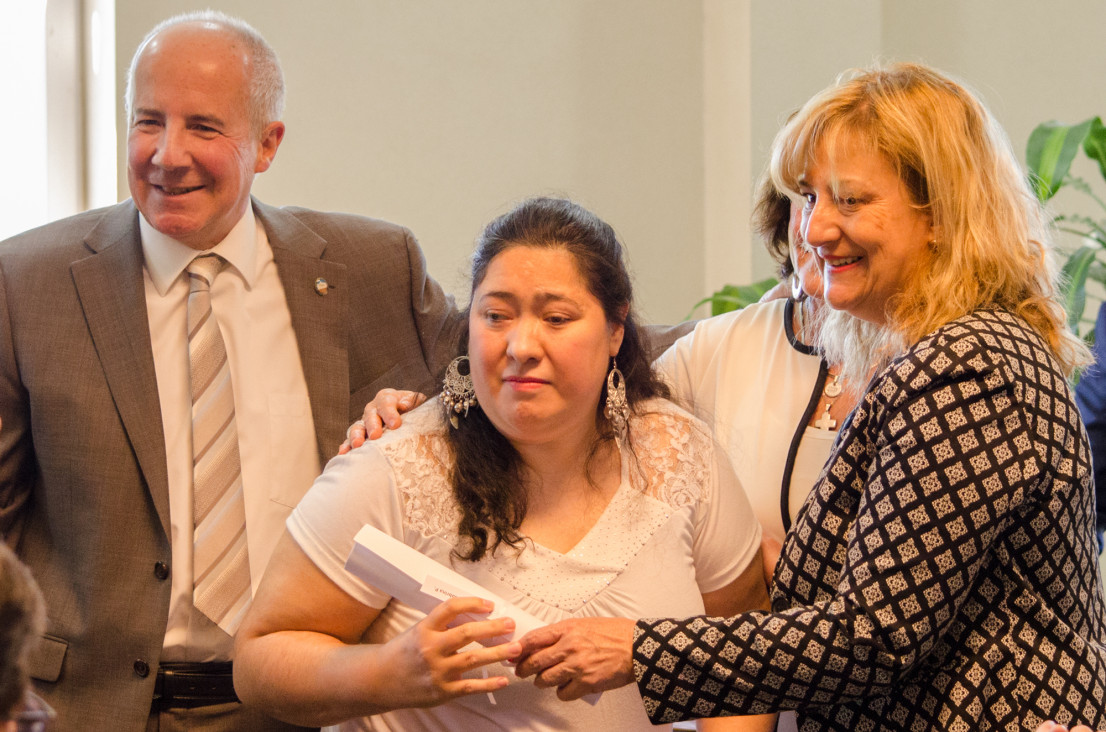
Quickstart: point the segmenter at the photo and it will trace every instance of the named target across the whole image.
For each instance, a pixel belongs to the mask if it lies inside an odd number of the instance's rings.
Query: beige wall
[[[516,199],[539,192],[575,196],[614,225],[628,244],[645,315],[653,320],[678,320],[703,293],[725,281],[742,281],[771,272],[767,257],[748,238],[749,196],[779,122],[841,70],[879,58],[923,60],[960,77],[982,94],[1021,151],[1033,125],[1051,117],[1074,121],[1106,112],[1106,54],[1100,31],[1106,27],[1106,4],[1096,0],[830,0],[369,0],[327,0],[309,5],[287,0],[116,1],[117,56],[124,65],[147,28],[170,13],[213,5],[256,24],[281,54],[289,83],[288,134],[273,170],[260,177],[255,190],[267,201],[380,216],[412,227],[425,248],[432,272],[451,289],[463,292],[466,255],[480,226]]]
[[[466,259],[482,226],[518,198],[545,193],[573,196],[611,222],[628,243],[642,303],[649,319],[676,320],[684,316],[703,288],[702,21],[697,3],[559,0],[432,0],[416,2],[377,0],[332,0],[310,4],[272,0],[225,0],[215,5],[254,24],[281,54],[288,83],[287,134],[273,168],[258,179],[254,189],[266,202],[357,212],[409,225],[422,242],[433,274],[453,290],[464,291]],[[210,2],[117,0],[117,41],[120,59],[129,59],[146,29],[172,11],[207,7]]]

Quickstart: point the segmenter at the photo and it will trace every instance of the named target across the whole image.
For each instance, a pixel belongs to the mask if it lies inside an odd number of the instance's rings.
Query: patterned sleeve
[[[1017,519],[1016,510],[1042,488],[1048,464],[1057,461],[1052,416],[1024,403],[1022,392],[1048,373],[1025,374],[1030,358],[1012,365],[972,336],[939,335],[917,345],[884,372],[853,415],[810,502],[789,535],[777,576],[773,613],[746,613],[722,621],[702,618],[639,621],[635,631],[634,664],[640,692],[654,724],[704,716],[750,713],[836,703],[887,693],[938,645],[969,597],[997,535]],[[1071,443],[1071,434],[1058,437],[1061,443]]]

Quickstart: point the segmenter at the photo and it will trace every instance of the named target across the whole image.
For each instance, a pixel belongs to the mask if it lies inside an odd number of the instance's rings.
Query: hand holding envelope
[[[454,597],[477,597],[488,601],[495,606],[487,617],[464,615],[458,617],[457,623],[506,617],[510,617],[515,622],[515,631],[511,635],[485,639],[481,642],[488,647],[510,641],[547,624],[464,576],[441,564],[374,527],[366,525],[356,534],[354,546],[345,565],[348,571],[389,595],[414,608],[428,614],[444,600]]]
[[[505,637],[514,631],[513,621],[506,617],[487,619],[484,614],[493,607],[487,601],[472,597],[455,597],[439,603],[428,615],[385,646],[394,655],[395,667],[413,669],[417,696],[427,700],[429,706],[448,701],[456,696],[485,691],[494,705],[492,691],[505,687],[511,681],[505,676],[490,677],[486,670],[488,664],[501,663],[521,651],[521,645],[514,641],[498,644],[491,643],[492,639]],[[483,680],[471,676],[474,671],[483,672]],[[476,643],[487,645],[484,649]]]
[[[508,618],[515,624],[512,632],[494,637],[474,638],[477,642],[490,647],[517,640],[531,631],[546,627],[546,623],[473,581],[375,528],[366,524],[356,535],[354,545],[345,566],[349,572],[402,602],[429,615],[447,599],[462,597],[480,598],[495,606],[487,616],[472,612],[457,615],[450,625],[479,621],[493,621],[500,618]],[[597,703],[600,694],[592,694],[583,698],[590,704]]]

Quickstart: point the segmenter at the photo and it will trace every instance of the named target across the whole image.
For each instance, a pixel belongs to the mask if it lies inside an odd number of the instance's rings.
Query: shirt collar
[[[248,289],[252,289],[258,275],[258,224],[251,205],[224,239],[214,247],[204,252],[200,252],[159,232],[140,214],[139,223],[145,266],[159,295],[164,296],[172,285],[195,257],[204,253],[217,253],[228,262],[227,269],[233,269],[241,276]]]

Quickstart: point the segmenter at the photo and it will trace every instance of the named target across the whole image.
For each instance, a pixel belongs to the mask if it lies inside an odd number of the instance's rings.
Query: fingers
[[[364,408],[362,418],[355,423],[347,434],[348,448],[340,450],[340,454],[362,445],[367,440],[376,440],[382,435],[385,429],[398,429],[402,423],[402,414],[410,411],[425,402],[427,397],[420,393],[412,391],[402,391],[389,388],[380,390]]]
[[[338,454],[343,455],[347,453],[352,449],[361,446],[365,440],[366,425],[362,420],[358,420],[350,425],[346,433],[346,438],[338,449]]]
[[[493,603],[484,599],[475,597],[455,597],[442,602],[431,611],[424,622],[432,629],[438,631],[445,631],[459,615],[466,613],[476,615],[486,615],[494,609]]]
[[[559,688],[564,687],[577,680],[577,674],[566,666],[563,657],[537,673],[534,678],[533,684],[539,688]]]
[[[365,407],[361,422],[365,426],[360,441],[362,445],[365,440],[376,440],[384,433],[385,425],[377,408],[371,403]]]
[[[388,400],[378,406],[377,411],[381,422],[389,429],[397,429],[402,423],[401,415],[412,410],[426,401],[426,396],[416,392],[398,392],[397,398],[393,400]]]
[[[516,660],[516,676],[523,678],[539,673],[549,667],[563,660],[563,655],[545,650],[557,643],[561,636],[560,630],[556,624],[529,632],[520,639],[521,651]]]
[[[470,643],[454,654],[453,658],[458,669],[465,671],[476,669],[494,663],[505,663],[518,652],[518,641],[511,641],[504,643],[487,647],[477,644]]]
[[[506,676],[490,676],[486,678],[462,678],[456,681],[442,683],[442,691],[447,699],[471,694],[490,693],[497,691],[507,686],[511,682]]]
[[[519,654],[521,647],[517,641],[487,646],[479,645],[493,639],[514,633],[515,623],[511,618],[477,619],[456,624],[457,620],[465,621],[469,618],[485,615],[493,609],[492,604],[479,598],[453,598],[440,604],[418,625],[423,626],[420,643],[423,655],[436,670],[432,674],[436,680],[435,685],[447,696],[495,691],[510,682],[505,676],[482,678],[464,677],[470,672],[493,663],[503,663]]]
[[[511,635],[515,629],[515,621],[508,617],[489,619],[482,618],[493,610],[493,604],[480,598],[470,597],[450,598],[442,603],[429,613],[424,622],[429,629],[441,634],[447,651],[453,653],[474,642],[482,643]],[[522,647],[516,642],[513,646],[510,656],[497,657],[492,660],[503,660],[517,656]],[[502,649],[502,646],[511,644],[503,644],[493,647]]]
[[[557,687],[556,696],[563,701],[572,701],[580,699],[588,694],[595,693],[596,690],[588,688],[577,680],[573,680],[567,684]]]
[[[634,620],[619,618],[578,618],[563,621],[532,632],[520,639],[523,652],[516,668],[516,675],[520,677],[534,676],[534,685],[543,688],[557,688],[558,697],[565,700],[576,699],[594,692],[612,689],[633,682],[632,646]]]
[[[1053,721],[1049,720],[1041,723],[1035,732],[1069,732],[1069,728]],[[1078,725],[1071,728],[1070,732],[1093,732],[1090,727],[1083,725]]]

